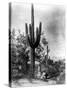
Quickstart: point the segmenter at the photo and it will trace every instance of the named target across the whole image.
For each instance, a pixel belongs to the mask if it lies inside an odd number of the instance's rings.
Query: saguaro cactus
[[[50,50],[48,47],[48,44],[47,46],[47,59],[46,57],[47,61],[46,59],[46,66],[47,64],[48,58],[48,54]]]
[[[32,9],[31,9],[31,24],[29,24],[29,28],[28,27],[27,23],[25,23],[25,28],[26,28],[26,37],[27,37],[27,42],[28,42],[28,44],[30,45],[31,48],[31,73],[30,74],[32,78],[34,78],[34,72],[35,72],[35,48],[38,47],[40,41],[41,29],[42,28],[42,23],[40,22],[39,27],[36,28],[36,38],[34,33],[34,8],[32,3]],[[29,30],[28,30],[29,29]]]

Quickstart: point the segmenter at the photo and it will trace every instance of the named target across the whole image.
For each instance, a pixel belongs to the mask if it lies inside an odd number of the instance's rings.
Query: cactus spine
[[[34,8],[32,3],[32,9],[31,9],[31,24],[29,24],[29,28],[28,27],[27,23],[25,23],[25,27],[26,29],[25,30],[26,30],[27,43],[27,41],[31,48],[31,71],[30,71],[30,75],[32,78],[34,78],[34,74],[35,74],[35,48],[38,47],[40,41],[41,29],[42,28],[42,23],[40,22],[39,27],[36,28],[36,38],[34,34]],[[29,29],[29,30],[28,30]]]

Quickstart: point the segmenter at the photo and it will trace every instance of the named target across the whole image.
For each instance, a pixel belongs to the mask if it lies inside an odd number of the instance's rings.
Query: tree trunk
[[[31,69],[30,74],[31,78],[34,78],[35,74],[35,49],[33,48],[31,48],[31,64],[30,71]]]

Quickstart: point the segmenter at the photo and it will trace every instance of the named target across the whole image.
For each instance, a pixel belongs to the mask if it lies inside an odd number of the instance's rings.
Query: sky
[[[35,26],[35,30],[36,28],[39,24],[40,20],[42,23],[42,32],[43,30],[45,34],[48,41],[49,46],[50,50],[49,56],[50,55],[52,57],[63,57],[61,58],[65,57],[65,11],[64,6],[60,6],[56,5],[57,6],[53,5],[44,5],[34,4],[34,14]],[[15,28],[17,32],[18,29],[20,29],[22,33],[25,33],[25,23],[28,23],[28,26],[31,22],[31,4],[23,3],[12,3],[12,13],[11,17],[12,15],[12,20],[11,27],[12,29]]]

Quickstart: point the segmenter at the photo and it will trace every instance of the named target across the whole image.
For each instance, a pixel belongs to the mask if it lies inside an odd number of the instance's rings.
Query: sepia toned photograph
[[[63,5],[51,5],[41,4],[25,3],[15,2],[11,3],[11,1],[8,6],[9,6],[9,86],[14,88],[15,87],[26,87],[39,86],[54,85],[58,85],[65,84],[65,47],[65,9]]]

